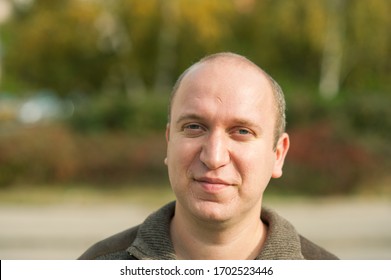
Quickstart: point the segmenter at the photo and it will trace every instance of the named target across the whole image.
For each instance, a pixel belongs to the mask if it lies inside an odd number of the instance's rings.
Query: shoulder
[[[136,238],[139,226],[135,226],[126,230],[109,237],[93,245],[78,258],[80,260],[106,259],[130,259],[131,257],[126,251],[129,246],[131,245],[135,238]]]
[[[338,257],[312,242],[306,238],[300,235],[301,250],[302,252],[303,257],[308,260],[338,260]]]
[[[262,259],[296,259],[319,260],[339,259],[336,256],[299,234],[293,225],[270,208],[266,208],[262,207],[261,218],[264,223],[268,225],[268,235],[263,249],[259,258]]]

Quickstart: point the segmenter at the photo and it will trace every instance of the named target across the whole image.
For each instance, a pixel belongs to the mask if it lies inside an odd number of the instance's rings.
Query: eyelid
[[[206,130],[205,126],[202,125],[202,124],[195,122],[190,122],[183,124],[181,127],[181,131],[185,136],[193,138],[193,137],[197,137],[203,135]],[[190,126],[194,126],[193,128]]]
[[[204,129],[204,126],[198,123],[194,122],[189,122],[191,123],[187,123],[182,126],[182,129],[190,128],[190,126],[198,126],[199,129]],[[195,129],[194,127],[193,129]]]
[[[236,136],[239,137],[257,137],[257,135],[255,131],[249,128],[243,127],[236,127],[231,130],[231,134]],[[248,132],[244,134],[243,134],[239,132],[242,130]]]
[[[245,127],[238,126],[238,127],[233,128],[232,131],[237,132],[241,130],[243,130],[249,132],[251,134],[255,134],[255,133],[252,129]]]

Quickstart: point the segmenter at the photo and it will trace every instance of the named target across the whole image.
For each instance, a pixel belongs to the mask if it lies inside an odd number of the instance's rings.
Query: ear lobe
[[[284,163],[285,158],[289,149],[290,144],[289,137],[287,133],[283,133],[278,141],[275,152],[276,160],[274,164],[274,166],[272,174],[272,178],[278,178],[282,176],[282,170]]]

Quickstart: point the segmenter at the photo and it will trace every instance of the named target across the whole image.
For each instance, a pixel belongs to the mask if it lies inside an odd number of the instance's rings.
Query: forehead
[[[258,66],[247,60],[243,58],[231,57],[219,57],[208,60],[199,62],[191,66],[183,78],[183,81],[187,80],[188,81],[195,78],[199,75],[205,74],[210,75],[211,74],[215,76],[228,76],[232,75],[237,76],[246,76],[250,78],[255,77],[259,78],[261,83],[269,83],[264,73]]]
[[[229,56],[222,56],[199,62],[195,64],[185,71],[181,80],[177,86],[177,92],[185,84],[190,83],[198,78],[202,77],[202,83],[216,81],[220,82],[226,80],[223,84],[219,83],[220,86],[224,85],[229,86],[236,80],[235,78],[241,79],[243,82],[248,82],[253,83],[252,86],[262,86],[271,90],[271,84],[265,73],[256,65],[243,57]],[[198,84],[201,81],[197,81]]]
[[[203,110],[206,105],[210,105],[220,112],[223,109],[231,108],[230,113],[232,114],[235,112],[245,114],[249,110],[258,110],[263,111],[273,106],[273,93],[269,81],[260,69],[253,65],[231,59],[221,59],[221,60],[202,62],[191,67],[183,78],[175,94],[172,104],[171,112],[173,117],[180,111],[190,107],[196,110]]]
[[[258,92],[259,96],[273,96],[271,84],[269,80],[261,69],[257,66],[249,61],[230,57],[223,57],[195,64],[186,71],[175,93],[173,98],[178,95],[185,95],[190,94],[195,90],[202,88],[209,91],[215,89],[219,89],[222,93],[225,91],[235,91],[239,94],[245,92],[250,89]]]

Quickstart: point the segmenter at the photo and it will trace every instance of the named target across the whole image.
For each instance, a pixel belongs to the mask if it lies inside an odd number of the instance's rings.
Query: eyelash
[[[185,125],[184,128],[185,129],[201,129],[202,127],[201,125],[195,124],[187,124],[189,125]]]
[[[189,137],[196,137],[201,135],[205,130],[202,125],[194,123],[191,123],[183,125],[182,129],[181,129],[184,134]]]
[[[187,124],[182,127],[182,131],[186,133],[187,131],[189,135],[196,136],[197,136],[203,133],[202,132],[206,130],[202,125],[194,123],[189,123],[191,124]],[[250,135],[256,135],[250,129],[237,127],[232,129],[231,132],[232,135],[239,135],[244,137]]]
[[[237,128],[237,132],[242,135],[252,134],[251,133],[248,129],[239,128],[238,130]],[[244,134],[240,132],[246,132]]]

